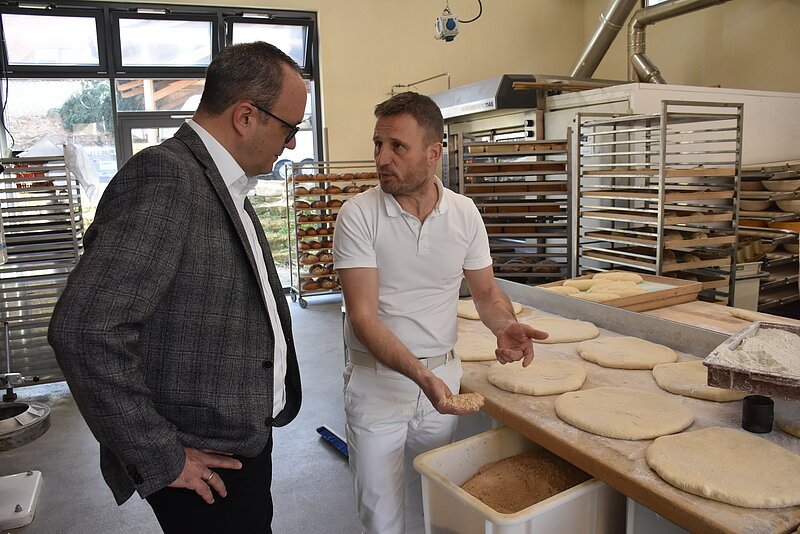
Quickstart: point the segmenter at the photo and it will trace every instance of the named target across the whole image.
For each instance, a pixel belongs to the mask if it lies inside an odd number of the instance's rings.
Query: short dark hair
[[[262,41],[227,46],[215,57],[207,68],[204,90],[197,110],[212,115],[219,115],[236,102],[242,100],[250,100],[269,110],[281,92],[284,79],[284,66],[300,74],[301,70],[295,61],[275,46]]]
[[[387,100],[377,105],[374,112],[376,118],[404,114],[410,114],[427,133],[426,140],[430,143],[439,142],[443,139],[444,127],[444,121],[439,107],[430,97],[411,91],[396,94]]]

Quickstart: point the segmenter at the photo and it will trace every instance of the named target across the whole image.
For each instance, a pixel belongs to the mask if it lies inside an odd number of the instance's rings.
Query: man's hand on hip
[[[209,450],[201,450],[188,447],[184,447],[185,461],[183,469],[178,478],[168,486],[174,488],[184,488],[193,490],[209,504],[213,504],[214,500],[212,489],[221,497],[225,497],[227,493],[224,482],[211,468],[216,468],[237,470],[243,468],[240,461],[230,457],[231,453]]]

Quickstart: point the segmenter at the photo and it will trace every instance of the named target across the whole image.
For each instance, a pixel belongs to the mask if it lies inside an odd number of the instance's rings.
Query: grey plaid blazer
[[[253,254],[230,194],[203,143],[189,125],[183,125],[172,139],[134,155],[111,181],[99,204],[95,219],[86,232],[84,253],[55,308],[49,328],[49,340],[81,412],[101,447],[101,470],[119,505],[136,491],[144,498],[175,480],[183,469],[183,446],[214,449],[251,457],[264,450],[273,426],[287,425],[297,414],[301,403],[300,379],[288,308],[265,237],[248,200],[245,208],[254,221],[288,348],[285,409],[273,419],[273,334],[263,298]]]

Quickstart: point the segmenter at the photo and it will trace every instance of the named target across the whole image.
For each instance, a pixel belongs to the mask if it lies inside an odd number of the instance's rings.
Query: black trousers
[[[228,532],[234,532],[244,534],[271,534],[271,523],[273,512],[273,506],[270,489],[272,474],[271,454],[272,450],[272,436],[264,449],[258,456],[251,458],[233,456],[242,462],[242,470],[215,469],[214,472],[224,481],[228,494],[224,499],[214,492],[214,503],[209,505],[195,492],[187,489],[166,487],[145,498],[151,506],[165,534],[218,534]]]

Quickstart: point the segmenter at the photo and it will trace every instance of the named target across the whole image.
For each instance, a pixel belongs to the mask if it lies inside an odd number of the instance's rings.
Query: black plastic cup
[[[774,414],[774,403],[772,399],[768,397],[757,395],[750,395],[744,398],[742,413],[742,421],[741,425],[744,430],[755,433],[768,433],[772,431]]]

